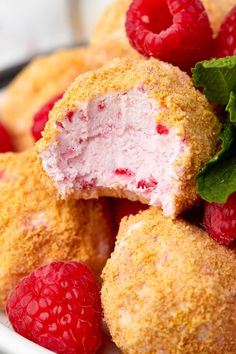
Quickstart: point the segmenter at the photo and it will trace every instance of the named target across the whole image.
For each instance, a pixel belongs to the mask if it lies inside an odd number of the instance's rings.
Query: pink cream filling
[[[181,155],[188,153],[188,148],[185,141],[179,137],[176,128],[169,129],[164,125],[155,123],[157,117],[165,108],[158,106],[154,100],[148,97],[142,86],[123,93],[112,93],[99,96],[87,103],[81,104],[72,116],[70,111],[68,116],[57,125],[58,134],[55,141],[50,144],[48,148],[42,155],[43,166],[48,175],[53,179],[57,186],[59,193],[63,196],[73,190],[89,189],[91,198],[97,198],[96,188],[122,189],[133,199],[146,200],[151,205],[162,206],[165,215],[170,216],[174,213],[173,199],[178,194],[181,178],[184,174],[184,169],[175,165]]]

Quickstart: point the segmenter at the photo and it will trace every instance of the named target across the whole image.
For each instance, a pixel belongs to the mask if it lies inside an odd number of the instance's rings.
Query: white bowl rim
[[[36,344],[25,338],[8,328],[0,322],[0,353],[3,354],[24,354],[28,353],[37,354],[53,354],[53,352],[46,349]]]

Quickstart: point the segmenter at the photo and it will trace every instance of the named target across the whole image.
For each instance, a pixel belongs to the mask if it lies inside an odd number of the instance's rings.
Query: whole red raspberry
[[[216,57],[220,57],[231,56],[236,54],[236,5],[229,13],[226,17],[222,25],[221,26],[219,33],[216,39],[216,51],[215,55]]]
[[[225,204],[213,203],[206,203],[205,207],[204,220],[204,225],[209,234],[218,242],[222,244],[228,245],[233,242],[236,238],[236,193],[232,193]]]
[[[148,57],[152,56],[164,61],[174,64],[185,70],[189,70],[198,61],[210,58],[213,53],[214,47],[213,35],[207,14],[200,0],[157,0],[153,1],[147,0],[133,0],[127,13],[126,22],[126,29],[127,35],[132,46],[142,54]]]
[[[10,321],[14,329],[23,336],[40,345],[57,353],[70,354],[93,354],[100,345],[101,337],[101,307],[99,290],[92,273],[88,267],[81,263],[70,261],[72,262],[54,262],[50,264],[39,268],[21,281],[11,293],[7,303],[6,310]]]
[[[14,151],[10,138],[10,137],[4,126],[0,123],[0,153],[6,153],[4,152]]]
[[[39,140],[42,136],[41,132],[43,131],[48,120],[48,117],[49,113],[53,108],[55,104],[58,100],[62,98],[64,93],[58,95],[52,99],[40,108],[40,109],[35,115],[33,121],[32,132],[35,142]]]

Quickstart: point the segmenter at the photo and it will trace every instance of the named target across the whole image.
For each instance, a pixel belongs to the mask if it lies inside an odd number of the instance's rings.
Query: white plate
[[[13,331],[7,317],[4,313],[0,311],[0,354],[53,354],[53,352],[43,348],[43,347],[39,346],[32,342],[19,335]],[[112,342],[109,341],[102,343],[102,346],[99,351],[100,354],[119,354],[120,352]]]
[[[16,333],[12,330],[8,320],[4,313],[0,312],[0,334],[1,332],[0,339],[0,354],[52,354],[54,353],[43,348],[24,338]]]

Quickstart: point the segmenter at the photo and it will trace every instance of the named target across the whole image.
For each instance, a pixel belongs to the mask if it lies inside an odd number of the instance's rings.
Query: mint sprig
[[[210,100],[224,106],[228,103],[231,91],[232,92],[236,93],[236,56],[229,57],[210,60],[197,63],[194,69],[192,69],[192,79],[195,86],[203,88],[203,92],[207,97]]]
[[[232,192],[236,191],[236,154],[234,157],[235,145],[235,127],[231,124],[226,124],[222,133],[219,139],[222,145],[220,150],[205,166],[202,171],[198,174],[196,178],[197,182],[197,190],[198,194],[200,194],[202,198],[210,202],[217,202],[222,203],[226,202],[228,197]]]
[[[210,202],[217,202],[222,203],[226,202],[230,194],[236,191],[236,56],[235,56],[197,63],[195,67],[192,71],[193,75],[192,79],[195,86],[203,88],[203,91],[209,100],[225,107],[226,114],[224,120],[224,127],[221,136],[218,138],[221,145],[220,149],[212,159],[206,164],[201,172],[196,176],[197,186],[197,191],[202,198]]]

